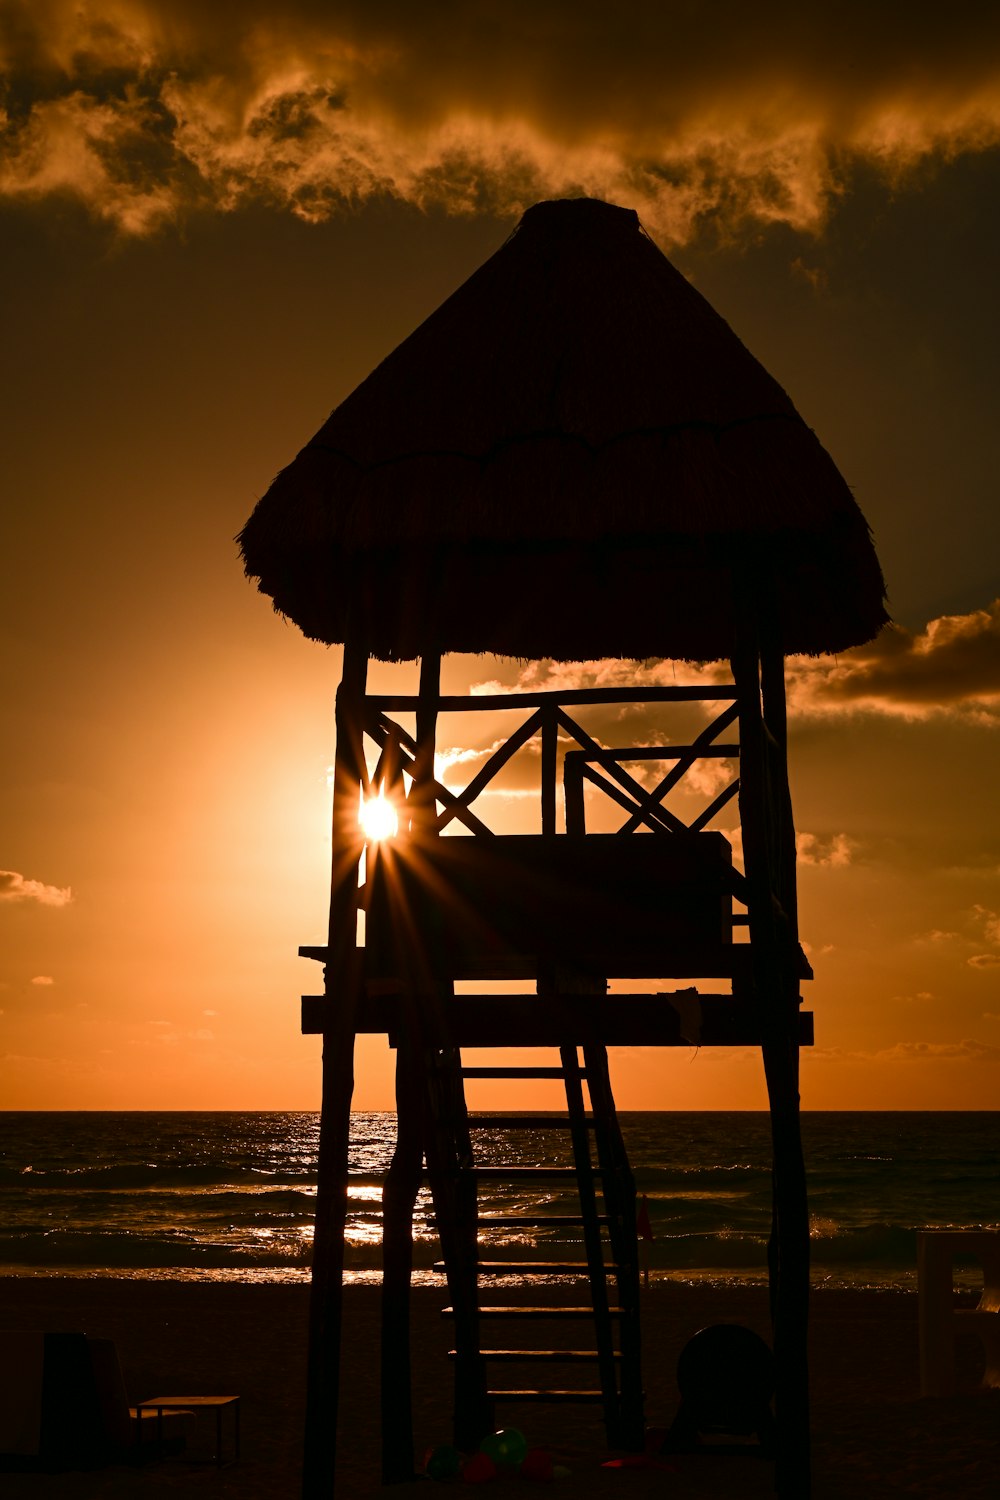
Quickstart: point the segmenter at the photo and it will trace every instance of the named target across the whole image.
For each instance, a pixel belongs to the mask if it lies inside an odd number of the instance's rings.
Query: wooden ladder
[[[452,1304],[442,1312],[454,1321],[456,1445],[469,1448],[495,1426],[494,1407],[500,1404],[601,1404],[609,1447],[641,1449],[644,1427],[640,1361],[639,1288],[635,1188],[614,1106],[604,1045],[561,1046],[558,1066],[463,1066],[458,1049],[437,1053],[427,1092],[430,1100],[427,1163],[444,1258],[434,1267],[447,1275]],[[581,1261],[490,1261],[479,1259],[478,1229],[487,1223],[508,1228],[581,1228],[585,1259]],[[563,1080],[566,1094],[567,1114],[468,1115],[465,1099],[465,1079]],[[575,1177],[580,1214],[478,1217],[478,1185],[490,1181],[555,1181]],[[561,1124],[569,1134],[569,1162],[531,1167],[477,1162],[474,1139],[482,1130],[557,1130]],[[590,1305],[504,1305],[481,1301],[484,1280],[513,1272],[523,1276],[587,1278]],[[529,1375],[516,1385],[496,1381],[494,1368],[533,1371],[590,1365],[597,1377],[590,1387],[550,1383]],[[545,1323],[591,1322],[593,1348],[537,1347]],[[532,1347],[484,1347],[483,1323],[530,1328]]]

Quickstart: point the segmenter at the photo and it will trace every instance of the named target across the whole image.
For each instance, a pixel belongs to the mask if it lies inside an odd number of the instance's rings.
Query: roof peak
[[[640,227],[637,211],[593,198],[576,198],[541,201],[528,208],[523,215],[518,227],[519,233],[525,230],[546,234],[611,232],[617,234],[636,232]]]

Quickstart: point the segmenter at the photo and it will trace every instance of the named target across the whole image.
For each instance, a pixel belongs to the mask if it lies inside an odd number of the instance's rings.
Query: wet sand
[[[3,1475],[3,1494],[11,1500],[89,1500],[94,1497],[215,1495],[260,1500],[298,1497],[308,1289],[295,1286],[0,1277],[0,1327],[79,1331],[116,1340],[131,1400],[177,1392],[241,1394],[243,1449],[241,1463],[220,1470],[178,1458],[137,1470],[118,1466],[93,1473]],[[1000,1493],[1000,1392],[977,1389],[980,1359],[975,1339],[959,1344],[960,1394],[943,1400],[919,1397],[916,1296],[905,1293],[819,1290],[813,1296],[811,1338],[814,1480],[815,1500],[876,1500],[897,1495],[995,1500]],[[572,1471],[557,1491],[583,1499],[627,1495],[633,1500],[722,1500],[773,1495],[773,1467],[756,1457],[686,1455],[670,1460],[671,1469],[609,1469],[599,1409],[503,1406],[501,1422],[518,1427]],[[741,1322],[767,1335],[767,1304],[764,1289],[693,1287],[658,1281],[644,1295],[643,1329],[647,1424],[666,1429],[677,1408],[676,1359],[687,1338],[710,1322]],[[379,1480],[378,1289],[352,1286],[345,1293],[344,1387],[340,1425],[338,1500],[412,1494],[413,1486],[382,1487]],[[413,1294],[416,1451],[450,1440],[452,1372],[447,1356],[450,1328],[438,1313],[447,1295],[424,1287]],[[488,1489],[494,1496],[525,1494],[522,1481],[502,1475]],[[415,1488],[430,1496],[429,1481]]]

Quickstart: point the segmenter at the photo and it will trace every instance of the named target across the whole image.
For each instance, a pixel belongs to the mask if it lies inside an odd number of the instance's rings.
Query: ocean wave
[[[44,1234],[0,1235],[0,1265],[55,1269],[66,1267],[120,1269],[251,1267],[297,1265],[307,1267],[311,1256],[310,1246],[304,1242],[262,1242],[255,1246],[190,1241],[182,1237],[135,1235],[120,1231],[88,1234],[75,1230],[51,1230]]]
[[[31,1166],[17,1171],[6,1169],[0,1173],[0,1186],[25,1190],[67,1188],[77,1191],[141,1191],[148,1188],[189,1191],[204,1187],[218,1189],[245,1185],[280,1186],[315,1186],[317,1179],[315,1171],[290,1173],[224,1164],[161,1165],[155,1162],[64,1168],[35,1168]]]
[[[312,1115],[14,1115],[5,1116],[5,1148],[0,1167],[0,1263],[28,1274],[80,1274],[253,1280],[307,1277],[316,1187],[316,1117]],[[832,1115],[802,1117],[808,1162],[814,1276],[822,1284],[913,1284],[917,1234],[919,1227],[980,1227],[995,1199],[995,1164],[1000,1147],[1000,1116]],[[764,1279],[771,1208],[769,1124],[766,1115],[625,1114],[620,1118],[640,1196],[645,1196],[655,1239],[645,1248],[655,1276],[684,1280],[714,1275],[741,1283]],[[489,1178],[479,1184],[483,1258],[508,1262],[514,1285],[523,1260],[583,1260],[581,1229],[555,1220],[580,1213],[574,1181]],[[346,1276],[352,1280],[377,1279],[381,1262],[381,1193],[395,1138],[395,1116],[370,1114],[353,1117]],[[529,1133],[508,1130],[481,1144],[482,1161],[551,1164],[566,1158],[566,1132],[555,1130]],[[439,1250],[427,1188],[418,1196],[414,1224],[416,1278],[430,1278]],[[510,1215],[540,1220],[538,1226],[505,1228]]]

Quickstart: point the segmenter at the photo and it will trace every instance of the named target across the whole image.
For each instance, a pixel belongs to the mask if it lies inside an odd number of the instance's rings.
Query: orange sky
[[[287,5],[6,0],[0,6],[0,200],[5,383],[0,618],[5,725],[0,756],[0,1105],[11,1108],[310,1108],[318,1103],[318,1040],[298,1035],[298,998],[318,977],[295,949],[322,938],[328,890],[328,785],[338,653],[304,642],[244,581],[232,539],[267,484],[354,385],[504,239],[523,207],[541,196],[584,191],[628,204],[788,391],[838,463],[873,527],[898,627],[860,653],[791,667],[793,797],[801,839],[801,923],[818,976],[807,992],[819,1043],[803,1063],[805,1107],[991,1108],[1000,1096],[1000,849],[995,768],[1000,721],[998,267],[1000,249],[1000,18],[984,3],[899,27],[859,3],[828,8],[826,20],[788,6],[686,5],[468,5],[379,6]],[[619,1054],[615,1079],[622,1108],[763,1106],[758,1058],[708,1051]],[[390,1060],[383,1044],[360,1044],[357,1106],[390,1106]],[[515,681],[522,668],[489,660],[452,660],[450,682]],[[559,668],[555,681],[595,681],[600,667]]]

